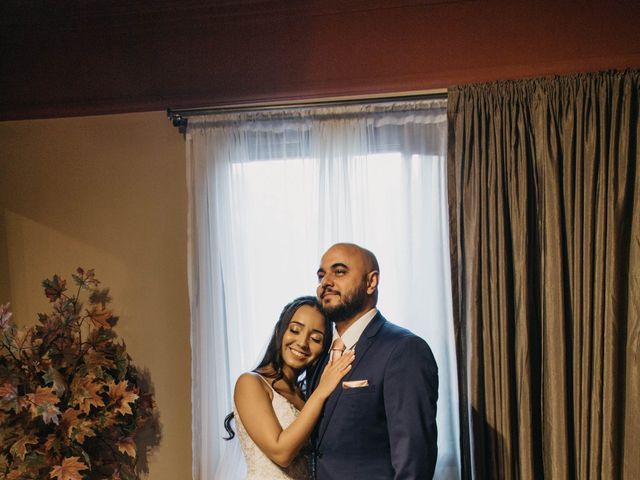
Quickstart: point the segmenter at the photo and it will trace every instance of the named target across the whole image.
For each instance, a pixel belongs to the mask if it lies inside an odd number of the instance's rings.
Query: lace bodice
[[[238,437],[246,460],[247,468],[247,475],[246,480],[307,480],[311,478],[308,457],[300,452],[287,468],[282,468],[270,460],[250,438],[234,405],[234,411]],[[299,413],[295,406],[284,397],[275,391],[268,381],[260,376],[271,389],[273,393],[272,405],[277,418],[283,429],[289,426],[295,419]]]

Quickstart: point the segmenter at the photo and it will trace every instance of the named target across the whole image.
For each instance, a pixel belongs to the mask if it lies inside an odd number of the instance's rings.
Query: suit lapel
[[[356,356],[351,371],[341,381],[346,381],[350,380],[362,360],[371,346],[375,341],[375,337],[385,321],[384,317],[378,312],[367,326],[355,346]],[[343,391],[340,383],[329,397],[325,405],[324,414],[318,434],[318,439],[317,443],[320,444]]]

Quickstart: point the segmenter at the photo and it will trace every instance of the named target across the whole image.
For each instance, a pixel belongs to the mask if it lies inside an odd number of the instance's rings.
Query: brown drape
[[[483,478],[562,479],[640,479],[640,152],[639,147],[640,71],[625,71],[455,87],[449,90],[449,170],[448,177],[454,311],[460,376],[462,448],[465,477]]]

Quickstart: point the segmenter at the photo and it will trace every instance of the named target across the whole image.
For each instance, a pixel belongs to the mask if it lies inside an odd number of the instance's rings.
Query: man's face
[[[366,264],[362,255],[357,248],[346,245],[334,245],[322,257],[320,267],[317,272],[318,278],[317,296],[320,302],[323,313],[332,321],[338,322],[349,319],[360,313],[363,313],[369,299]]]

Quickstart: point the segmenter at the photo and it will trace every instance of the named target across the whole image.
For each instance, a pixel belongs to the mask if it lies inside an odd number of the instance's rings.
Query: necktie
[[[330,362],[332,363],[338,359],[342,356],[345,349],[345,345],[341,338],[337,337],[333,342],[331,347],[330,356]]]

